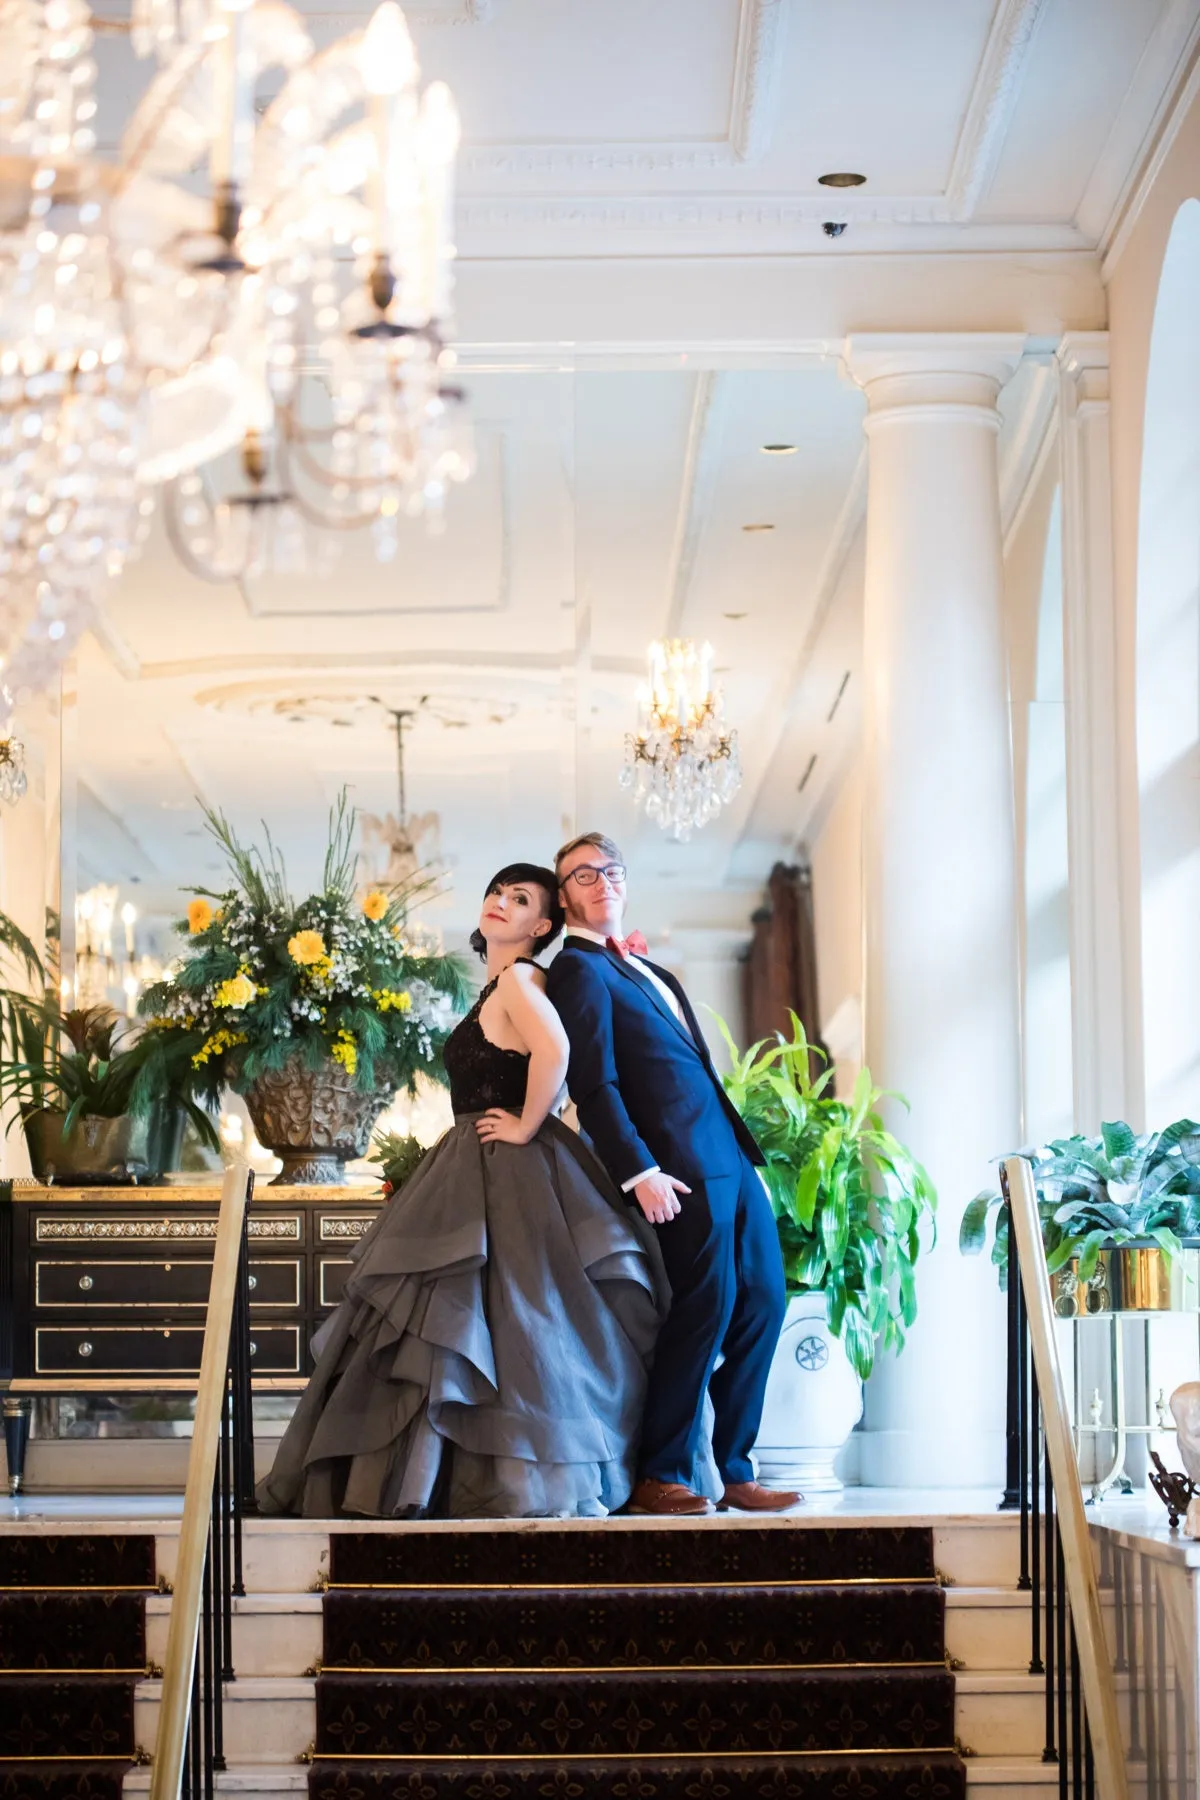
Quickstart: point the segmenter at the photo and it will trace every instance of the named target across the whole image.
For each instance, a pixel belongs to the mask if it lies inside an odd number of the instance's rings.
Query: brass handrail
[[[1082,1486],[1058,1357],[1050,1281],[1042,1240],[1035,1185],[1029,1161],[1023,1157],[1010,1157],[1003,1166],[1027,1314],[1031,1349],[1042,1409],[1045,1452],[1054,1489],[1068,1598],[1076,1629],[1083,1694],[1092,1743],[1099,1800],[1129,1800],[1128,1781],[1112,1665],[1107,1650],[1098,1583],[1084,1507]]]
[[[149,1800],[179,1800],[191,1701],[214,1483],[227,1388],[229,1344],[250,1175],[246,1161],[236,1157],[226,1169],[222,1190],[176,1566]]]

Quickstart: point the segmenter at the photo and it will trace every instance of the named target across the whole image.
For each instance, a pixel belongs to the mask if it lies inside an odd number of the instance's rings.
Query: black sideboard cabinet
[[[22,1491],[33,1396],[194,1390],[198,1376],[221,1190],[215,1184],[141,1187],[48,1187],[16,1180],[0,1184],[0,1391],[11,1494]],[[255,1190],[248,1221],[252,1378],[257,1390],[301,1391],[311,1368],[309,1345],[315,1330],[341,1296],[352,1247],[373,1223],[386,1200],[377,1189],[269,1185]]]

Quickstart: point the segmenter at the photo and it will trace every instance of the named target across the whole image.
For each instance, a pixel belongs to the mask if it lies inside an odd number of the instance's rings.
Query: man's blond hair
[[[575,851],[584,847],[594,847],[615,862],[623,863],[624,859],[620,849],[612,839],[599,832],[589,832],[576,837],[561,847],[556,854],[554,867],[557,876],[564,861]]]

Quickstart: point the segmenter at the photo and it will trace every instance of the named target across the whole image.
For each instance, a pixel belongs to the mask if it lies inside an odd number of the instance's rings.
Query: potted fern
[[[724,1079],[726,1090],[767,1158],[764,1175],[775,1215],[789,1296],[788,1311],[771,1375],[757,1453],[763,1479],[813,1492],[838,1489],[833,1461],[862,1412],[862,1387],[880,1349],[900,1351],[917,1313],[916,1264],[935,1236],[936,1192],[924,1168],[885,1126],[879,1108],[885,1096],[863,1068],[847,1101],[832,1093],[832,1069],[813,1072],[823,1054],[807,1040],[801,1021],[792,1013],[793,1038],[760,1041],[741,1054],[722,1021],[718,1021],[733,1063]]]

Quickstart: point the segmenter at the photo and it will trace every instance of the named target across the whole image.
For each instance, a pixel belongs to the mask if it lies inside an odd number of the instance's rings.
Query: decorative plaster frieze
[[[956,147],[946,194],[952,218],[969,220],[991,182],[1015,112],[1023,75],[1036,29],[1048,0],[998,0],[984,52],[976,75]]]

